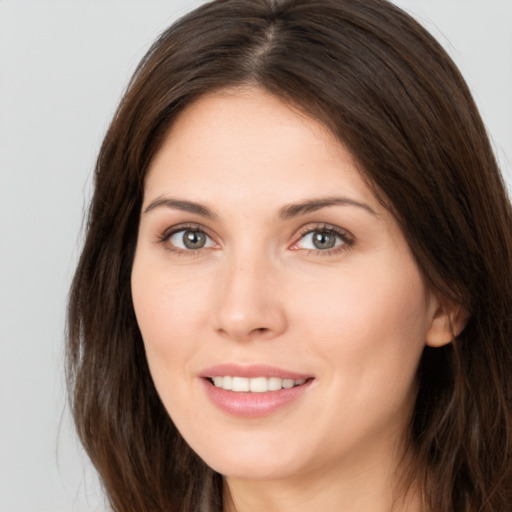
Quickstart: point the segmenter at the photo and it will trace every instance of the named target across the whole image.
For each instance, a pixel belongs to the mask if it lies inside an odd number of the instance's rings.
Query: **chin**
[[[230,458],[217,459],[211,464],[207,464],[213,469],[227,478],[246,480],[266,481],[287,479],[298,475],[301,471],[296,471],[288,466],[279,461],[273,462],[270,458],[261,456],[256,460],[241,460],[236,457]]]
[[[235,435],[231,433],[229,438],[219,439],[211,436],[207,442],[197,443],[190,443],[191,447],[204,461],[210,467],[217,472],[227,477],[232,478],[254,480],[266,480],[283,479],[301,473],[306,465],[306,454],[297,448],[300,444],[296,442],[286,444],[277,436],[269,436],[275,439],[270,439],[266,436],[251,435],[241,436],[247,438],[237,440]]]

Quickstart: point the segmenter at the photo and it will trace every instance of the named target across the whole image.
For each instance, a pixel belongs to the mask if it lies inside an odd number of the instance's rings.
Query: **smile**
[[[266,416],[301,403],[304,395],[308,395],[316,379],[314,375],[299,372],[266,364],[244,364],[226,363],[216,365],[203,370],[198,376],[204,391],[212,404],[223,412],[236,417],[254,418]]]
[[[277,377],[263,377],[265,376],[250,378],[235,376],[216,376],[211,379],[215,387],[229,391],[238,392],[265,393],[271,391],[278,391],[282,389],[290,389],[296,386],[300,386],[306,382],[306,379],[300,379],[296,380],[292,379],[285,379]]]

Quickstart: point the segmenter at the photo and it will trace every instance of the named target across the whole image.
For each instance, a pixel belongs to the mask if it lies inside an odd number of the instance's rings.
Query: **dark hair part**
[[[353,152],[368,183],[397,218],[430,288],[447,303],[458,304],[471,313],[463,333],[445,348],[425,349],[418,372],[419,390],[410,429],[417,464],[411,478],[422,478],[427,507],[438,512],[501,512],[512,509],[512,324],[512,226],[510,205],[484,127],[468,89],[455,65],[436,41],[409,16],[385,0],[219,0],[206,4],[184,17],[162,34],[138,66],[108,131],[97,162],[94,195],[89,213],[86,242],[73,282],[68,311],[68,377],[71,405],[79,436],[100,475],[113,509],[122,512],[222,510],[221,479],[198,458],[182,439],[164,409],[152,382],[131,300],[130,281],[146,169],[179,111],[208,91],[250,84],[272,93],[324,123]]]

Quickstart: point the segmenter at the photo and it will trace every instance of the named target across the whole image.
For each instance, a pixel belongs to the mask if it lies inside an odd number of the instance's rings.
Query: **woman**
[[[382,0],[232,0],[207,3],[164,32],[139,65],[106,136],[98,160],[86,242],[74,280],[69,307],[68,369],[72,406],[79,435],[101,477],[114,511],[260,510],[503,511],[512,507],[511,414],[511,209],[486,133],[467,87],[451,60],[429,34],[401,10]]]

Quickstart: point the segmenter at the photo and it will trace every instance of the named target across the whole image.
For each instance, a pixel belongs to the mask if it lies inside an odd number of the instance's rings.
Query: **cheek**
[[[426,292],[420,273],[412,260],[399,261],[394,265],[382,260],[380,265],[367,265],[362,269],[340,274],[338,279],[323,282],[311,289],[309,295],[296,298],[297,321],[307,333],[305,350],[312,350],[321,355],[333,369],[333,379],[351,383],[350,389],[364,388],[365,383],[376,383],[380,380],[383,385],[407,387],[411,385],[424,345],[429,315]],[[309,311],[307,316],[301,315],[305,311]]]
[[[295,303],[296,312],[307,311],[309,315],[297,316],[297,322],[301,327],[303,345],[302,352],[322,370],[319,379],[323,400],[330,405],[327,415],[325,405],[319,406],[313,415],[328,437],[334,440],[324,449],[344,451],[349,445],[381,438],[386,433],[393,436],[406,425],[414,402],[417,365],[424,347],[425,329],[428,310],[423,282],[415,266],[400,266],[401,272],[382,273],[367,266],[364,274],[351,273],[343,276],[336,282],[326,282]]]
[[[136,259],[132,271],[132,297],[137,320],[142,336],[150,373],[158,393],[170,416],[176,421],[175,414],[190,421],[194,421],[198,414],[188,392],[191,385],[190,361],[201,349],[200,340],[204,338],[203,333],[206,325],[207,289],[191,277],[170,275],[168,268],[160,268],[156,265],[146,264],[142,258]]]
[[[386,341],[399,343],[408,342],[414,342],[424,330],[426,308],[424,288],[418,274],[412,273],[400,275],[400,279],[393,279],[391,275],[384,276],[368,275],[363,279],[355,279],[353,283],[346,283],[346,293],[338,294],[337,307],[329,312],[343,318],[343,330],[351,335],[353,340],[364,340],[372,345],[378,345]]]
[[[209,290],[203,281],[183,273],[171,273],[167,267],[159,268],[158,264],[146,264],[144,257],[136,257],[132,272],[132,297],[137,320],[142,335],[151,372],[157,386],[160,377],[166,379],[175,374],[174,367],[180,372],[184,370],[187,359],[199,349],[199,344],[208,322],[208,312],[211,303]]]

